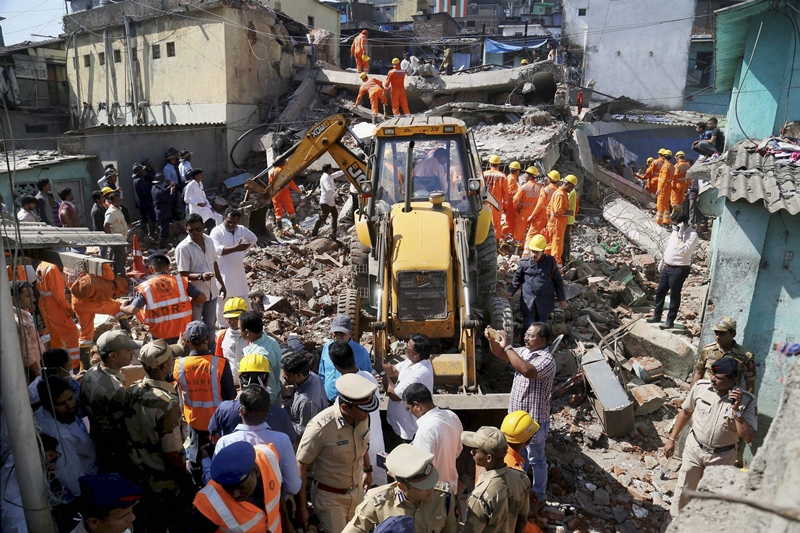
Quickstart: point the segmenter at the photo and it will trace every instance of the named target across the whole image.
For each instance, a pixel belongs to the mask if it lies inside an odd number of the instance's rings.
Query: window
[[[587,10],[587,8],[579,8],[578,11],[578,16],[586,16]]]
[[[152,46],[152,59],[160,59],[161,55],[160,45],[158,44],[157,44]]]
[[[524,36],[523,33],[524,32],[515,32],[514,36],[516,37],[520,37]]]
[[[466,21],[466,27],[470,28],[474,28],[475,26],[475,21],[473,20],[470,20]]]
[[[137,49],[136,48],[132,48],[131,51],[132,60],[135,61],[139,60],[138,59]]]
[[[85,67],[90,67],[91,62],[90,57],[88,54],[83,56],[84,64]]]
[[[121,51],[119,50],[113,50],[114,63],[121,63],[122,59],[121,58]]]
[[[316,28],[315,27],[315,21],[314,17],[310,16],[308,16],[307,19],[307,24],[310,29]]]
[[[170,57],[174,57],[175,55],[175,43],[173,42],[169,42],[167,43],[166,44],[166,48],[167,56]]]
[[[98,52],[98,57],[99,65],[101,65],[101,66],[105,64],[105,54],[104,52],[100,52],[99,54]]]
[[[25,129],[26,133],[48,133],[48,124],[41,124],[35,125],[25,124]]]

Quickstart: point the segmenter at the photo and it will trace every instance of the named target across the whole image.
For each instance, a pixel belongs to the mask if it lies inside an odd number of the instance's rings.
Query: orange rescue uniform
[[[670,198],[672,189],[674,174],[674,166],[666,159],[659,173],[658,184],[657,201],[655,222],[658,224],[670,224]]]
[[[564,234],[566,230],[567,220],[567,212],[569,208],[569,199],[568,194],[563,187],[559,187],[554,193],[548,208],[548,213],[549,217],[547,225],[543,234],[549,243],[544,253],[553,256],[560,267],[562,264],[562,259],[564,243]]]
[[[530,217],[531,221],[527,234],[524,240],[526,250],[529,241],[536,235],[543,234],[548,221],[549,214],[548,209],[553,195],[559,187],[557,183],[550,182],[541,189],[537,203]]]
[[[502,208],[506,205],[508,196],[507,180],[506,175],[497,169],[491,168],[483,172],[483,177],[488,190],[494,197]],[[492,207],[492,218],[495,234],[499,238],[502,232],[501,217],[502,211]]]
[[[136,291],[144,297],[146,305],[137,315],[140,321],[147,326],[154,339],[170,339],[179,337],[192,318],[192,309],[191,300],[188,294],[188,281],[180,275],[171,275],[162,273],[150,278],[136,287]]]
[[[385,105],[387,103],[387,99],[384,87],[380,80],[373,78],[368,78],[362,82],[359,92],[356,99],[356,105],[359,105],[364,95],[367,94],[369,98],[373,114],[378,114],[380,110],[378,103],[381,102]]]
[[[525,236],[528,225],[528,220],[536,206],[542,187],[537,181],[528,181],[519,188],[513,199],[514,209],[516,212],[516,223],[513,232],[513,238],[516,243],[522,243]]]
[[[208,431],[209,422],[215,411],[222,401],[222,379],[226,359],[208,354],[206,355],[192,355],[175,360],[173,372],[182,394],[184,406],[184,416],[189,426],[198,431]]]
[[[652,162],[645,172],[645,173],[641,178],[645,183],[645,187],[650,193],[655,194],[658,189],[658,176],[664,161],[663,159],[659,157]]]
[[[84,274],[78,278],[71,288],[72,293],[71,297],[72,307],[78,318],[81,330],[79,338],[82,344],[92,344],[94,335],[94,321],[96,314],[104,314],[112,316],[116,316],[120,311],[121,304],[113,298],[124,296],[128,287],[126,278],[116,277],[109,264],[103,264],[102,269],[102,276]],[[85,296],[76,295],[76,286],[85,284],[90,280],[91,293]],[[89,280],[81,279],[89,275]]]
[[[671,194],[671,202],[673,210],[682,210],[684,198],[689,185],[689,181],[686,176],[687,172],[691,165],[684,160],[679,160],[674,166],[674,172],[672,189]]]
[[[286,214],[293,216],[295,211],[291,195],[291,189],[299,193],[301,192],[294,181],[290,181],[288,185],[281,190],[272,200],[276,220],[279,224],[281,218]],[[275,168],[269,173],[269,183],[271,183],[275,176]]]
[[[65,285],[62,273],[55,264],[42,261],[37,268],[37,284],[40,296],[38,303],[38,308],[41,314],[42,318],[50,333],[50,348],[63,348],[68,352],[73,369],[80,368],[80,354],[79,331],[71,316],[71,308],[65,294]]]
[[[351,57],[355,57],[357,72],[368,71],[369,67],[367,62],[363,61],[362,57],[366,54],[367,37],[366,30],[361,32],[358,36],[356,36],[351,46]]]
[[[519,189],[518,176],[510,172],[507,176],[507,198],[504,207],[505,220],[503,224],[502,231],[503,237],[507,237],[513,234],[516,224],[517,213],[514,207],[513,199]]]
[[[409,109],[408,102],[404,85],[405,81],[406,72],[397,66],[388,72],[385,82],[390,91],[391,97],[393,115],[410,114]]]

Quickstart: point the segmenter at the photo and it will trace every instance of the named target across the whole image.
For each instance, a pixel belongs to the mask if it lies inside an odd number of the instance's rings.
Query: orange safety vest
[[[140,321],[149,327],[150,332],[154,338],[175,338],[185,331],[186,325],[191,321],[192,315],[191,299],[188,295],[188,283],[185,278],[178,275],[159,274],[141,283],[136,289],[146,300],[146,305],[138,314]]]
[[[173,372],[176,377],[183,396],[184,410],[184,416],[188,424],[194,429],[200,431],[208,431],[209,422],[218,406],[222,403],[221,390],[221,383],[225,359],[210,354],[180,357],[175,361]]]
[[[238,502],[219,484],[212,480],[195,496],[193,504],[203,515],[219,527],[218,532],[257,533],[281,533],[280,506],[282,475],[280,471],[278,454],[273,445],[260,444],[255,446],[256,460],[261,476],[264,493],[264,499],[267,515],[259,508],[248,502]]]

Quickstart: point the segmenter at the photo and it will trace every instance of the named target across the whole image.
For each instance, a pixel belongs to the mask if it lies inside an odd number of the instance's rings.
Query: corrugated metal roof
[[[20,238],[18,243],[14,225],[10,220],[0,220],[0,231],[2,235],[4,248],[8,250],[17,246],[23,249],[50,249],[60,247],[89,246],[105,246],[128,245],[127,239],[121,235],[91,231],[87,228],[61,228],[47,225],[43,223],[19,223]]]
[[[763,157],[759,153],[750,151],[755,145],[747,140],[738,143],[721,158],[713,163],[698,162],[689,170],[688,177],[707,180],[719,191],[719,197],[725,197],[732,201],[745,200],[752,204],[762,200],[768,212],[774,213],[782,209],[794,215],[800,212],[800,166],[783,164],[778,163],[774,156]]]
[[[18,171],[32,168],[45,167],[72,162],[97,158],[93,155],[65,155],[53,150],[17,150],[8,154],[11,167]],[[6,163],[6,158],[2,156],[3,152],[0,152],[0,174],[9,172]]]
[[[19,51],[26,50],[30,48],[45,47],[53,44],[65,42],[63,38],[53,38],[48,40],[36,41],[25,41],[11,45],[0,47],[0,56],[2,56]]]
[[[209,126],[220,127],[226,126],[226,122],[191,122],[193,123],[171,124],[115,124],[109,125],[103,124],[82,129],[66,131],[63,135],[70,136],[79,136],[88,133],[95,133],[102,130],[115,129],[119,128],[128,129],[139,128],[152,129],[167,128],[175,130],[196,127],[205,127]]]
[[[750,20],[752,16],[762,14],[769,6],[769,0],[753,0],[715,11],[715,55],[714,59],[715,77],[715,92],[720,93],[731,91],[737,73],[741,68],[748,36]]]

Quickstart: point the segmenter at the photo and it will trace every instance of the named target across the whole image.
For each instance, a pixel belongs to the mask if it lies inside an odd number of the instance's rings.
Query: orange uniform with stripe
[[[670,199],[672,190],[674,174],[674,167],[670,162],[665,160],[659,173],[658,184],[657,201],[655,222],[658,224],[670,224]]]
[[[518,176],[510,172],[507,176],[507,196],[504,208],[505,220],[503,224],[502,231],[503,236],[512,235],[516,225],[517,213],[514,207],[513,199],[519,189]]]
[[[491,168],[483,172],[484,181],[488,190],[494,197],[502,209],[506,204],[508,195],[507,180],[506,175],[497,169]],[[492,207],[492,219],[496,235],[500,235],[502,231],[501,220],[501,210],[497,210]]]
[[[568,194],[563,187],[559,187],[553,194],[548,210],[549,219],[544,234],[549,244],[544,252],[555,257],[559,266],[561,266],[564,244],[564,234],[566,230],[567,222],[567,215],[566,213],[569,209],[569,201]]]
[[[280,191],[273,197],[272,201],[276,219],[279,223],[284,214],[294,215],[295,211],[291,194],[291,189],[299,193],[301,192],[292,179],[289,184]],[[269,183],[271,183],[275,176],[275,168],[269,174]]]
[[[404,83],[405,83],[406,72],[397,65],[394,69],[390,70],[386,76],[386,85],[390,90],[393,114],[395,115],[404,114],[410,114]]]
[[[658,189],[658,179],[659,173],[664,162],[663,158],[654,159],[641,178],[645,183],[646,189],[654,195]]]
[[[279,466],[279,456],[273,444],[260,444],[255,446],[256,460],[264,492],[265,510],[246,501],[238,502],[218,483],[212,480],[196,494],[193,504],[198,511],[219,527],[218,532],[261,533],[282,533],[282,526],[280,516],[280,506],[282,477]]]
[[[140,321],[147,326],[154,339],[167,339],[176,338],[183,332],[192,318],[192,310],[191,299],[188,294],[188,281],[180,275],[158,274],[140,284],[135,290],[144,297],[146,305],[137,315]]]
[[[540,190],[540,194],[536,206],[529,218],[532,219],[525,239],[525,249],[527,250],[527,243],[536,235],[544,233],[548,220],[548,207],[556,190],[559,188],[557,183],[550,182]]]
[[[207,355],[192,355],[175,359],[173,373],[181,390],[184,404],[184,416],[188,424],[197,431],[208,431],[209,422],[215,411],[222,402],[222,378],[226,359],[209,354]]]
[[[79,331],[71,316],[71,308],[65,294],[65,285],[62,273],[55,264],[42,261],[37,268],[37,286],[40,296],[38,303],[38,308],[41,314],[42,318],[50,333],[50,348],[62,348],[67,351],[70,357],[73,369],[80,367],[80,360]]]
[[[367,35],[363,32],[356,36],[351,45],[351,57],[354,57],[356,64],[356,68],[358,73],[369,70],[368,62],[366,62],[361,58],[366,54],[367,39]]]
[[[686,175],[691,165],[684,160],[682,161],[678,161],[674,166],[674,172],[672,189],[671,194],[671,204],[674,210],[682,210],[683,203],[686,192],[688,188],[689,182]]]
[[[372,113],[377,115],[380,111],[378,103],[381,102],[386,105],[387,99],[384,86],[380,80],[373,78],[368,78],[362,82],[356,100],[356,105],[359,105],[364,95],[368,95],[370,101]]]
[[[120,312],[121,303],[113,298],[124,296],[128,289],[127,279],[115,276],[109,264],[102,264],[102,275],[83,274],[71,285],[71,303],[80,325],[80,338],[81,344],[92,344],[94,335],[94,320],[97,314],[103,314],[114,316]]]
[[[542,187],[537,181],[531,180],[522,185],[515,194],[513,200],[514,209],[516,212],[516,224],[514,228],[513,235],[514,240],[519,243],[525,238],[526,231],[529,224],[528,219],[531,215],[536,207]]]

